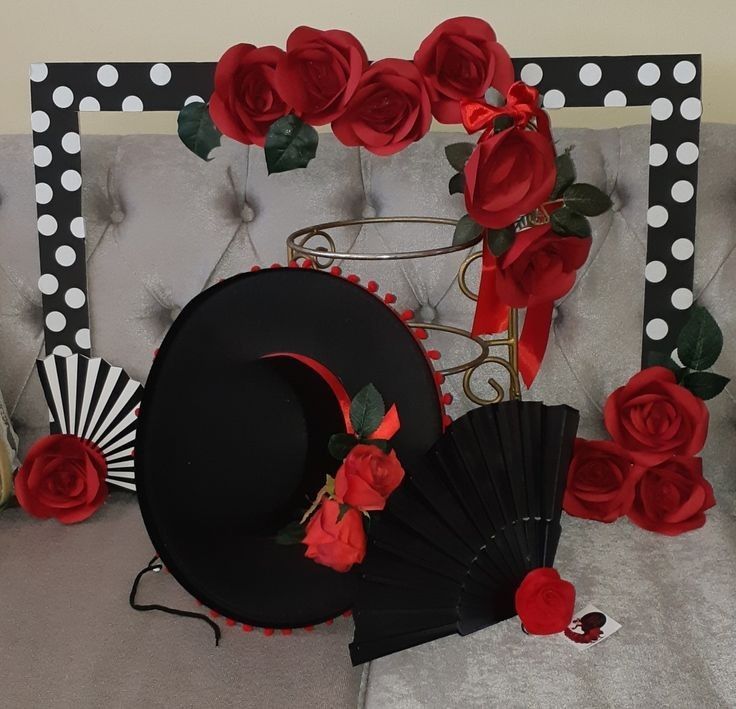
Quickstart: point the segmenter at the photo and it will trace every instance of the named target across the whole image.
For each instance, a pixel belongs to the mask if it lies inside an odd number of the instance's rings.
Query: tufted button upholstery
[[[246,202],[243,205],[240,215],[241,219],[243,223],[247,223],[252,222],[255,217],[255,213],[252,207]]]
[[[114,209],[110,215],[110,221],[114,224],[121,224],[125,218],[124,212],[120,209]]]
[[[435,307],[427,303],[421,305],[417,312],[417,317],[420,321],[430,323],[434,323],[437,318],[437,311]]]

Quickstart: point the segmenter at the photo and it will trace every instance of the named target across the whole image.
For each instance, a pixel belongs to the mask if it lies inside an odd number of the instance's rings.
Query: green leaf
[[[338,524],[342,520],[345,514],[351,509],[351,505],[346,504],[340,502],[338,515],[337,520]]]
[[[463,193],[465,188],[465,180],[463,172],[458,172],[450,179],[448,184],[449,194]]]
[[[368,438],[359,440],[361,444],[369,445],[373,445],[377,447],[385,453],[389,452],[391,448],[390,442],[388,440],[380,439],[375,439]]]
[[[356,434],[362,438],[367,437],[377,429],[385,414],[385,407],[383,399],[381,395],[373,384],[368,384],[356,394],[351,403],[350,410],[350,419]]]
[[[293,521],[281,529],[275,536],[275,542],[280,545],[292,545],[301,543],[306,533],[304,528],[298,521]]]
[[[445,154],[449,163],[456,171],[461,172],[464,168],[465,164],[476,147],[474,143],[464,142],[455,143],[445,146]]]
[[[563,206],[552,213],[551,218],[552,229],[558,234],[565,236],[570,236],[587,237],[591,235],[591,228],[589,222],[585,217],[565,206]]]
[[[648,366],[662,366],[667,368],[677,375],[683,370],[671,357],[670,355],[662,352],[653,351],[648,354],[647,361]]]
[[[554,188],[552,194],[552,199],[557,199],[569,186],[573,184],[576,178],[576,170],[570,154],[572,148],[567,148],[563,153],[556,158],[556,178]]]
[[[202,159],[208,161],[210,153],[214,148],[220,146],[221,134],[211,119],[207,104],[200,102],[192,102],[185,106],[179,113],[177,122],[178,126],[178,135],[186,147]]]
[[[704,370],[710,368],[716,361],[722,350],[723,344],[723,335],[718,325],[706,308],[695,304],[691,310],[690,318],[679,333],[677,343],[678,355],[683,364],[695,370]]]
[[[455,245],[469,243],[478,238],[483,230],[483,227],[475,222],[466,214],[458,220],[454,231],[452,244]]]
[[[575,183],[566,188],[563,195],[564,204],[573,211],[586,216],[598,216],[611,208],[612,204],[611,200],[609,196],[596,187],[592,185],[584,183]]]
[[[511,226],[506,228],[497,230],[488,230],[487,235],[488,244],[491,251],[497,258],[508,250],[513,245],[516,235],[515,231]]]
[[[730,380],[726,377],[712,372],[695,371],[688,374],[683,378],[682,385],[684,386],[696,396],[704,400],[708,400],[718,395],[724,388]]]
[[[313,127],[306,124],[292,113],[277,120],[270,126],[267,134],[264,148],[268,174],[272,174],[306,167],[311,159],[315,157],[318,143],[318,133]]]
[[[493,123],[494,129],[494,133],[498,133],[513,126],[515,121],[509,116],[500,115],[496,117]]]
[[[355,436],[345,433],[338,433],[331,436],[328,443],[328,448],[330,455],[341,462],[347,456],[354,446],[358,444],[358,440]]]

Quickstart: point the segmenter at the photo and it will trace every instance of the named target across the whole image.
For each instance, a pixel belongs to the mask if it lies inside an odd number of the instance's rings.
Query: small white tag
[[[574,614],[572,621],[563,633],[567,642],[575,645],[578,650],[583,650],[592,646],[611,636],[623,626],[591,604],[589,604]]]

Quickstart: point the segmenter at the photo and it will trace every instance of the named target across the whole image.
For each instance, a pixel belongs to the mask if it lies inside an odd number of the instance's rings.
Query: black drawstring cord
[[[140,611],[147,611],[156,610],[178,616],[200,619],[207,623],[214,630],[216,646],[219,646],[221,635],[220,627],[213,621],[205,615],[200,613],[175,609],[155,604],[148,604],[144,605],[136,603],[136,598],[139,582],[144,575],[152,571],[159,571],[164,567],[160,562],[156,563],[160,557],[156,555],[151,560],[146,568],[142,569],[137,575],[133,583],[129,599],[130,606],[135,610]]]

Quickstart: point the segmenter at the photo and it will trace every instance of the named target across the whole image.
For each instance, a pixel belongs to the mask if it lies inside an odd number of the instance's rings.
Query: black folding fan
[[[390,497],[385,511],[372,521],[367,552],[354,608],[355,634],[349,651],[354,665],[451,634],[467,634],[514,616],[514,593],[528,571],[553,564],[560,533],[561,503],[579,418],[578,412],[567,406],[547,406],[539,402],[511,401],[477,408],[452,423],[428,453],[409,470],[402,486]]]

